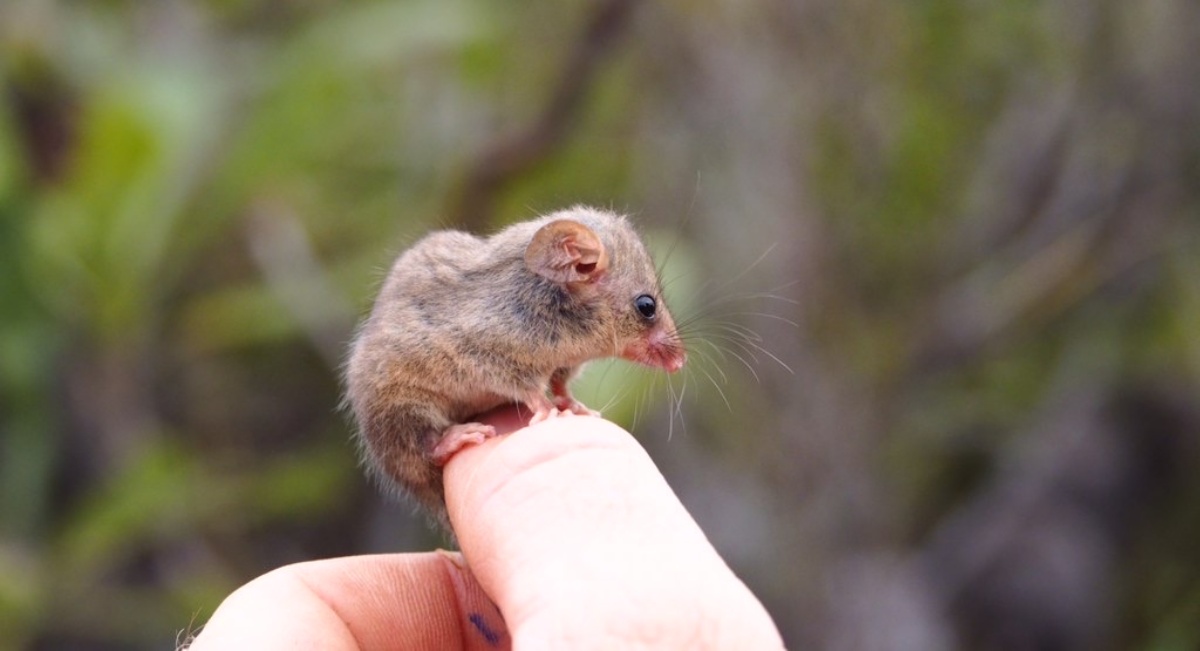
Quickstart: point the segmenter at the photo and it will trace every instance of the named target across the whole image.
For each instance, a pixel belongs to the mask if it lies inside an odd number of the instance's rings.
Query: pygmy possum
[[[565,415],[599,415],[572,397],[568,383],[587,361],[615,356],[673,372],[684,366],[686,354],[671,314],[664,303],[656,269],[642,241],[626,217],[593,208],[578,206],[510,226],[485,239],[453,229],[435,232],[416,242],[396,259],[353,343],[345,375],[348,403],[357,422],[359,439],[367,465],[384,485],[410,495],[449,531],[442,482],[442,466],[459,450],[497,435],[492,426],[475,421],[480,414],[506,404],[522,405],[532,413],[531,423]]]

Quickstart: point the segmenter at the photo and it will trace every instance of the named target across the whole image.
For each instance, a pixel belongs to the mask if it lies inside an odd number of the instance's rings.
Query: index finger
[[[517,648],[580,646],[620,648],[647,645],[669,648],[782,648],[782,644],[767,612],[722,560],[641,447],[627,432],[600,418],[577,416],[551,419],[459,452],[445,467],[446,498],[451,520],[472,573],[500,608]]]

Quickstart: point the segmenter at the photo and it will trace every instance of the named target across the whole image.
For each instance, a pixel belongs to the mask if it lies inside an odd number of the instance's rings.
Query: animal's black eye
[[[652,320],[656,317],[657,309],[657,304],[655,298],[647,294],[642,294],[634,299],[634,305],[639,314],[646,320]]]

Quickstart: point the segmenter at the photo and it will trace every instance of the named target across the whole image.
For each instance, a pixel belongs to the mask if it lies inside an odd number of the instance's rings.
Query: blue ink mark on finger
[[[469,620],[476,628],[484,638],[487,643],[492,646],[496,646],[501,640],[501,634],[491,629],[488,625],[483,615],[476,613],[471,613],[468,617]]]

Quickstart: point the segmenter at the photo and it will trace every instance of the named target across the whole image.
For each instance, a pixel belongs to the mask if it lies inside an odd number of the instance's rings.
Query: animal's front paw
[[[560,415],[560,411],[542,392],[533,392],[528,395],[525,401],[525,405],[532,413],[529,422],[530,426]]]
[[[575,415],[601,417],[601,412],[589,408],[571,396],[567,395],[563,396],[555,396],[554,403],[559,412],[568,415],[572,414]]]
[[[548,409],[535,411],[529,422],[530,426],[562,415],[562,412],[556,408],[550,408]]]

